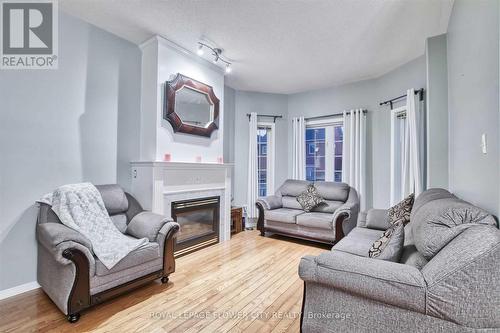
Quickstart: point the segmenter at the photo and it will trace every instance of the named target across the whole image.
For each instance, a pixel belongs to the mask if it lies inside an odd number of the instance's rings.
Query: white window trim
[[[407,108],[406,105],[399,107],[391,110],[391,136],[390,159],[390,188],[392,189],[395,188],[395,184],[396,178],[395,180],[396,167],[395,162],[396,148],[395,141],[396,121],[398,116],[407,114],[406,113]],[[391,190],[390,197],[390,201],[391,205],[394,205],[398,199],[395,197],[395,193]]]
[[[335,148],[334,127],[340,125],[344,126],[344,120],[342,114],[337,116],[329,117],[330,118],[315,119],[306,121],[306,128],[318,128],[327,127],[325,133],[325,161],[332,161],[332,164],[326,163],[325,166],[325,179],[330,179],[334,180],[334,173],[335,175],[334,164]],[[333,144],[333,147],[330,146]],[[344,170],[341,171],[344,172]]]
[[[275,191],[275,155],[275,123],[267,122],[258,122],[257,127],[265,127],[270,128],[271,134],[268,139],[267,148],[267,168],[268,172],[267,177],[267,187],[266,189],[267,195],[272,195]]]

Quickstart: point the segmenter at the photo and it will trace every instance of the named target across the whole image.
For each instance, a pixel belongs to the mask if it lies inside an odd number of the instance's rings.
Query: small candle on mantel
[[[202,157],[200,156],[196,156],[196,160],[195,158],[196,162],[197,163],[201,163],[202,159]]]
[[[217,163],[222,164],[223,164],[223,157],[220,157],[220,155],[217,159]]]
[[[164,161],[169,162],[171,161],[171,155],[170,153],[166,153],[165,155],[164,153]]]

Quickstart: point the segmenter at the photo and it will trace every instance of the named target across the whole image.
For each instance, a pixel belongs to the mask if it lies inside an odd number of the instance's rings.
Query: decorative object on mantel
[[[196,156],[195,160],[197,164],[198,163],[201,163],[202,161],[202,157],[200,156]]]
[[[220,157],[220,155],[217,159],[217,161],[219,164],[223,164],[223,157]]]
[[[219,100],[215,94],[213,88],[208,85],[178,73],[174,79],[165,83],[165,100],[163,118],[171,124],[174,132],[177,132],[201,136],[210,137],[213,132],[218,129],[219,115]]]
[[[169,162],[171,161],[171,154],[168,153],[164,155],[164,161]]]

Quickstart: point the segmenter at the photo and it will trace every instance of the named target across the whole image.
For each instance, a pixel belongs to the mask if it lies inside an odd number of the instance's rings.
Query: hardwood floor
[[[235,235],[230,241],[210,247],[177,259],[175,272],[167,285],[154,282],[130,293],[83,312],[80,320],[75,324],[69,324],[63,315],[40,289],[0,301],[0,332],[156,332],[299,332],[299,327],[303,285],[297,274],[298,264],[301,257],[307,254],[317,255],[329,248],[322,246],[277,236],[261,238],[256,231],[246,231]]]

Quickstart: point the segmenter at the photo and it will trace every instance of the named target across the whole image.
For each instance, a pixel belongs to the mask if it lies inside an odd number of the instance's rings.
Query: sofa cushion
[[[388,214],[388,210],[382,209],[370,209],[367,213],[365,225],[367,228],[380,230],[384,231],[391,227],[391,224],[389,223]]]
[[[304,192],[297,196],[297,200],[305,212],[309,212],[315,207],[324,201],[324,200],[317,192],[314,186],[315,185],[310,184]]]
[[[368,253],[370,258],[399,262],[403,250],[404,238],[404,224],[400,222],[393,225],[383,233],[381,237],[373,243]]]
[[[329,200],[325,200],[311,210],[314,212],[333,213],[340,207],[344,204],[344,202],[338,201]]]
[[[103,276],[136,266],[140,265],[146,262],[154,260],[161,257],[159,250],[160,248],[158,243],[149,242],[143,246],[131,252],[114,266],[110,269],[107,269],[106,267],[99,259],[95,258],[95,269],[96,275]]]
[[[266,220],[275,221],[286,223],[296,223],[296,216],[305,213],[301,210],[292,209],[286,208],[278,208],[280,209],[271,210],[267,210],[264,212],[264,216]]]
[[[296,217],[296,223],[303,226],[323,229],[332,230],[333,228],[333,214],[317,212],[311,212],[307,213],[301,214]]]
[[[124,214],[117,214],[115,215],[111,215],[110,217],[113,223],[117,228],[120,232],[125,233],[125,232],[127,228],[127,216]]]
[[[348,184],[335,182],[323,181],[318,181],[313,184],[317,190],[318,194],[326,200],[346,202],[349,194],[350,188]]]
[[[411,194],[395,205],[389,208],[388,213],[388,222],[393,225],[399,222],[403,223],[405,226],[410,220],[410,215],[414,201],[414,195],[412,192]]]
[[[312,183],[308,181],[299,180],[287,179],[283,184],[278,190],[279,194],[280,192],[282,196],[291,196],[296,197],[306,190],[308,186]]]
[[[380,230],[375,230],[363,227],[357,227],[352,229],[350,233],[340,240],[337,244],[333,246],[332,251],[336,250],[353,254],[361,256],[368,257],[368,252],[370,248],[374,241],[380,238],[381,234]]]
[[[431,201],[442,199],[453,198],[457,198],[453,194],[446,190],[441,188],[434,188],[426,190],[422,193],[415,199],[410,216],[410,220],[414,220],[415,215],[417,214],[422,206]]]
[[[405,245],[403,249],[403,252],[400,261],[400,263],[410,265],[420,270],[426,265],[428,261],[425,258],[416,248],[414,245]]]
[[[293,209],[302,210],[302,208],[298,201],[297,202],[297,197],[293,196],[283,196],[282,199],[282,207],[284,208],[288,208]]]
[[[485,211],[469,203],[454,197],[452,198],[440,199],[427,202],[421,207],[412,220],[412,232],[415,245],[419,252],[428,260],[429,260],[451,241],[465,230],[476,225],[487,225],[496,226],[496,222],[494,218]]]
[[[109,184],[107,185],[97,185],[96,187],[100,193],[104,203],[105,207],[108,212],[108,214],[112,215],[125,212],[128,208],[128,201],[124,191],[119,185],[113,184]]]

